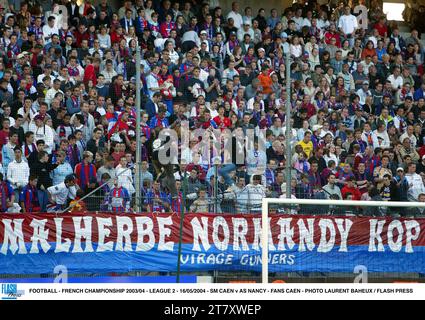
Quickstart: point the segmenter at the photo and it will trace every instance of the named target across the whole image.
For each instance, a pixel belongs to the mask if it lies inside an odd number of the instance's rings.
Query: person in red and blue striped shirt
[[[29,178],[29,183],[24,187],[20,193],[19,198],[20,205],[24,213],[28,212],[29,213],[36,212],[40,212],[40,205],[38,199],[38,192],[37,188],[38,178],[36,175],[31,175]]]
[[[128,190],[124,187],[119,185],[118,180],[115,180],[114,187],[110,190],[109,195],[108,201],[109,205],[109,209],[113,212],[126,212],[130,211],[130,205],[131,199]]]

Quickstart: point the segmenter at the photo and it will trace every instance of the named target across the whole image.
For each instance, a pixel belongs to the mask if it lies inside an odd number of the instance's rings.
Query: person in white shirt
[[[243,24],[243,20],[242,16],[239,12],[239,3],[237,2],[233,2],[232,5],[232,11],[227,15],[227,19],[232,18],[234,21],[234,26],[238,29],[240,29]]]
[[[383,142],[379,144],[379,147],[384,148],[389,148],[390,146],[390,139],[388,133],[386,129],[386,124],[383,122],[378,124],[378,128],[374,131],[373,132],[376,136],[378,140],[380,138],[382,141]]]
[[[304,18],[302,26],[305,27],[303,26],[311,27],[312,25],[311,20],[312,22],[312,11],[307,11],[306,17]]]
[[[49,76],[51,80],[51,82],[50,84],[52,85],[55,78],[55,77],[52,73],[51,65],[49,64],[48,64],[44,66],[44,72],[42,74],[38,75],[37,80],[37,84],[43,82],[44,77]]]
[[[370,124],[366,122],[364,125],[364,130],[362,133],[361,139],[366,142],[369,146],[373,146],[374,149],[379,147],[379,142],[376,133],[372,132]]]
[[[132,171],[127,166],[127,160],[124,155],[122,158],[121,156],[120,162],[116,168],[116,173],[117,179],[119,184],[127,189],[130,195],[134,194],[135,193],[135,189],[133,183],[133,178]]]
[[[411,201],[418,201],[418,197],[420,193],[425,193],[425,188],[422,177],[418,174],[416,172],[416,164],[414,163],[410,163],[408,167],[408,171],[406,174],[406,180],[407,180],[409,184],[408,195],[408,200]]]
[[[401,75],[400,69],[398,67],[394,67],[393,73],[389,76],[388,76],[387,80],[391,82],[392,89],[395,91],[399,90],[402,88],[403,84],[403,79]]]
[[[368,41],[372,41],[374,48],[376,49],[378,44],[378,40],[381,38],[379,34],[379,31],[378,30],[374,28],[372,32],[373,32],[371,37],[370,35],[370,37],[366,40]]]
[[[100,73],[103,75],[105,79],[105,84],[109,85],[112,81],[112,78],[116,76],[117,74],[118,73],[114,70],[112,60],[108,60],[110,59],[106,60],[106,68]]]
[[[258,175],[264,175],[265,170],[267,165],[267,157],[266,153],[262,150],[258,150],[258,142],[254,142],[254,149],[249,151],[246,156],[247,172],[249,176]]]
[[[76,114],[79,114],[83,116],[85,121],[85,125],[87,126],[88,135],[92,136],[90,135],[92,134],[95,127],[95,121],[93,115],[92,116],[89,112],[89,104],[85,101],[81,103],[81,111],[73,115],[72,116],[70,120],[71,123],[74,123],[74,120],[76,116]],[[90,138],[86,140],[88,141]]]
[[[45,25],[44,25],[42,30],[43,32],[44,41],[44,45],[48,44],[52,41],[51,40],[53,34],[59,35],[59,31],[57,27],[55,25],[55,19],[57,19],[53,16],[50,16],[48,19],[48,23]]]
[[[295,23],[297,31],[300,31],[302,27],[304,22],[304,18],[302,16],[302,9],[297,9],[296,13],[295,11],[295,15],[292,19]]]
[[[245,35],[247,34],[252,38],[250,39],[254,39],[254,32],[252,28],[251,27],[251,22],[247,20],[243,22],[243,27],[237,31],[237,37],[240,43],[242,43],[244,40]]]
[[[169,56],[172,63],[177,65],[179,61],[180,58],[178,53],[175,49],[175,46],[174,41],[168,40],[167,41],[165,44],[165,49],[169,52]]]
[[[22,151],[20,147],[16,146],[14,150],[15,160],[11,162],[8,166],[6,175],[7,179],[12,186],[17,193],[24,187],[28,184],[28,181],[30,173],[29,167],[27,162],[22,160]]]
[[[411,148],[416,149],[417,143],[417,139],[415,135],[414,134],[414,126],[410,125],[407,128],[406,132],[401,135],[400,138],[400,142],[403,143],[403,141],[407,138],[409,139]]]
[[[344,15],[343,15],[339,18],[338,27],[343,34],[345,38],[349,40],[351,48],[352,46],[353,48],[355,38],[354,38],[356,30],[358,29],[358,23],[357,18],[353,15],[351,14],[351,10],[350,6],[346,6],[344,10]]]
[[[63,91],[61,90],[60,89],[61,82],[59,79],[55,79],[53,82],[53,87],[47,90],[45,97],[45,101],[50,107],[50,104],[53,99],[57,93],[61,93],[64,95]]]
[[[262,175],[254,175],[252,179],[252,183],[249,184],[238,193],[236,195],[238,207],[242,209],[241,212],[261,212],[262,199],[266,197],[268,193],[266,187],[261,184],[262,179]]]
[[[47,190],[50,204],[47,205],[47,212],[56,212],[65,209],[68,199],[72,200],[76,198],[78,186],[75,182],[75,177],[73,174],[66,177],[64,182],[54,186],[49,187]]]
[[[158,74],[159,74],[160,68],[158,65],[153,65],[150,74],[146,77],[146,81],[148,92],[150,99],[152,99],[154,94],[157,92],[161,92],[160,91],[163,87],[163,85],[160,86],[159,83],[160,78]]]
[[[369,73],[369,68],[373,66],[374,66],[374,64],[371,59],[373,59],[369,56],[368,56],[361,62],[359,63],[363,65],[363,68],[364,72],[367,76]]]
[[[223,71],[222,79],[222,83],[223,87],[225,84],[226,86],[227,80],[233,80],[233,77],[239,75],[239,73],[235,68],[235,64],[232,60],[231,62],[230,60],[228,68]]]
[[[54,148],[54,141],[55,133],[51,127],[45,124],[44,123],[42,115],[38,115],[34,117],[34,122],[36,123],[31,123],[28,130],[34,132],[35,138],[36,141],[40,140],[44,140],[45,142],[46,147],[45,151],[51,154]]]

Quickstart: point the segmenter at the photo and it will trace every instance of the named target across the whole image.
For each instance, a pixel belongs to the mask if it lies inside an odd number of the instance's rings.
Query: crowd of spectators
[[[425,98],[424,51],[418,30],[412,29],[409,37],[402,37],[396,23],[387,21],[379,1],[352,3],[331,1],[327,4],[301,0],[290,7],[256,11],[233,2],[231,12],[225,12],[216,1],[124,1],[117,11],[105,0],[93,5],[90,0],[81,5],[65,1],[51,1],[10,3],[7,8],[0,5],[0,141],[1,155],[0,212],[30,212],[63,210],[73,199],[92,193],[99,200],[85,201],[89,210],[128,211],[133,207],[136,196],[134,169],[136,157],[136,47],[141,46],[142,126],[141,149],[142,211],[168,212],[181,210],[183,184],[187,189],[187,208],[193,212],[217,210],[224,212],[248,212],[258,210],[263,197],[286,197],[286,183],[291,183],[292,197],[304,199],[314,198],[398,201],[425,201]],[[233,137],[249,130],[265,130],[266,148],[241,149],[246,163],[214,166],[198,149],[200,139],[192,136],[189,149],[179,150],[182,161],[168,169],[160,166],[155,156],[160,130],[166,128],[179,129],[186,120],[190,129],[230,129]],[[286,92],[285,43],[289,43],[291,92]],[[359,4],[368,7],[368,22],[359,23],[354,9]],[[285,145],[285,124],[291,119],[290,146]],[[292,170],[292,181],[285,181],[285,168],[289,165]],[[285,103],[289,97],[292,108],[291,116],[285,114]],[[170,170],[173,178],[165,183],[163,173]],[[292,149],[292,159],[285,158],[286,147]]]

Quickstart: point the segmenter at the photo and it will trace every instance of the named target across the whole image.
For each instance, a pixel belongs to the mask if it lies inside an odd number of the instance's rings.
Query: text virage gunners
[[[180,218],[174,215],[119,215],[104,214],[80,216],[76,214],[69,214],[59,217],[52,215],[30,215],[20,218],[0,216],[0,272],[14,274],[24,272],[24,266],[31,265],[34,272],[49,272],[52,265],[65,264],[72,271],[148,270],[154,265],[160,270],[174,270],[178,252]],[[418,272],[424,271],[424,236],[422,232],[425,223],[423,219],[412,220],[406,219],[394,220],[363,218],[334,218],[294,217],[282,215],[271,215],[269,219],[269,262],[271,270],[282,271],[310,270],[343,272],[350,271],[359,263],[366,264],[370,271],[384,271],[394,268],[401,272],[407,270]],[[187,214],[184,219],[183,237],[181,262],[183,270],[261,270],[261,217],[257,215],[247,216],[240,215],[230,216],[211,214]]]

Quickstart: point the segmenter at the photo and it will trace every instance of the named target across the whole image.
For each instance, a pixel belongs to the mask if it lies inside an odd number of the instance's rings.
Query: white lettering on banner
[[[248,224],[246,219],[242,218],[232,218],[233,225],[234,229],[234,240],[233,249],[237,251],[248,251],[249,247],[246,239],[246,235],[248,231]],[[240,244],[241,242],[242,248],[241,250]]]
[[[24,219],[12,219],[14,220],[7,219],[3,219],[2,221],[4,225],[4,236],[1,251],[2,254],[6,255],[9,248],[13,255],[18,251],[19,254],[27,254],[26,246],[25,245],[23,233],[22,226]],[[11,226],[13,220],[14,228]],[[10,247],[9,245],[10,242]]]
[[[111,218],[99,218],[101,217],[97,218],[98,232],[98,241],[97,252],[113,251],[113,245],[114,245],[113,241],[109,241],[105,243],[105,239],[110,236],[111,230],[105,227],[112,227],[113,223]]]
[[[233,259],[234,259],[234,255],[230,254],[221,253],[219,254],[208,254],[210,255],[202,254],[182,254],[180,260],[182,264],[201,264],[201,263],[205,264],[228,265],[232,265]]]
[[[33,229],[33,234],[31,238],[32,244],[30,251],[30,253],[39,253],[39,252],[38,244],[39,242],[41,247],[45,254],[46,253],[48,252],[51,246],[48,242],[49,229],[45,229],[45,226],[47,222],[47,219],[40,220],[36,219],[33,219],[30,225]]]
[[[59,253],[63,252],[68,253],[70,249],[71,245],[71,240],[67,238],[62,243],[62,226],[63,218],[54,218],[56,229],[56,242],[55,253]]]
[[[321,219],[319,223],[319,225],[321,232],[320,244],[319,245],[317,251],[323,253],[330,252],[333,248],[335,244],[335,239],[336,233],[333,221],[329,219]],[[327,240],[327,233],[329,229],[330,237],[328,242]]]
[[[171,233],[171,229],[169,228],[164,227],[168,225],[173,225],[172,217],[170,216],[166,218],[157,217],[159,231],[159,235],[158,250],[160,251],[164,251],[168,250],[169,251],[173,251],[174,247],[174,242],[165,242],[165,237],[170,237]]]
[[[315,248],[314,239],[313,241],[314,235],[314,220],[316,219],[312,218],[314,219],[307,219],[308,224],[309,228],[307,229],[302,219],[298,220],[299,232],[299,251],[302,252],[306,251],[305,245],[309,251],[311,251]]]
[[[340,245],[339,252],[347,252],[348,250],[347,245],[349,233],[353,223],[350,219],[334,219],[341,237],[341,241]],[[345,229],[343,224],[344,223],[345,220]]]
[[[294,255],[290,255],[279,253],[272,253],[268,255],[268,263],[272,265],[293,265],[295,262],[295,257]],[[263,264],[262,263],[262,257],[261,255],[257,255],[243,254],[240,259],[240,264],[243,265],[255,266]]]
[[[153,227],[154,225],[152,219],[148,217],[136,217],[136,224],[138,233],[138,237],[137,242],[136,251],[148,251],[155,247],[155,237],[153,231]],[[147,242],[143,242],[143,240],[145,236],[149,237]]]
[[[417,221],[413,220],[409,220],[404,222],[406,229],[407,229],[406,234],[406,248],[405,246],[406,253],[413,253],[412,241],[414,241],[418,239],[421,231],[420,225]],[[413,235],[411,230],[415,230],[415,234]]]
[[[196,251],[202,251],[202,250],[199,243],[199,239],[200,239],[205,251],[208,251],[210,248],[209,240],[208,235],[209,235],[208,230],[208,217],[203,217],[201,218],[202,224],[202,226],[198,218],[191,219],[191,223],[193,232],[193,250]]]
[[[122,216],[118,216],[116,217],[117,225],[117,242],[115,250],[118,251],[133,251],[132,247],[131,236],[131,235],[133,231],[133,223],[131,218],[130,217]],[[125,244],[123,247],[123,242],[125,242]]]
[[[370,235],[369,248],[369,252],[373,252],[377,251],[380,252],[384,252],[385,250],[384,248],[382,239],[381,234],[386,221],[385,220],[381,220],[379,221],[375,219],[371,219],[373,220],[370,220]],[[378,248],[376,248],[375,243],[376,245],[376,241],[378,241]]]
[[[285,239],[288,249],[288,250],[292,250],[295,245],[295,243],[293,240],[294,233],[294,229],[292,227],[291,229],[291,224],[292,218],[279,218],[277,224],[280,225],[280,233],[278,236],[279,241],[278,246],[278,250],[281,251],[286,251],[285,244]]]
[[[222,251],[226,251],[228,247],[229,242],[230,234],[229,228],[226,220],[222,216],[218,216],[213,219],[213,241],[216,248]],[[219,233],[219,228],[221,227],[223,231],[223,239],[221,242],[218,235]]]
[[[72,253],[116,251],[149,251],[157,247],[159,251],[175,252],[175,240],[178,233],[177,221],[171,216],[148,217],[144,216],[109,216],[97,217],[93,220],[93,216],[41,219],[28,219],[24,225],[24,219],[1,219],[0,223],[4,230],[0,253],[5,254],[21,254],[47,252],[51,250],[57,253]],[[369,219],[363,222],[370,223],[369,230],[364,226],[350,237],[350,233],[355,222],[350,219],[269,217],[269,231],[268,235],[269,251],[297,251],[302,252],[316,250],[319,254],[334,251],[337,241],[339,245],[338,252],[348,252],[348,241],[355,237],[361,237],[360,245],[369,241],[368,252],[382,252],[386,249],[395,252],[414,253],[413,241],[420,239],[421,224],[414,220],[397,220]],[[233,245],[232,251],[261,251],[261,240],[262,230],[261,219],[257,216],[250,218],[246,217],[203,216],[192,216],[186,223],[185,241],[190,241],[196,261],[201,260],[209,264],[213,259],[218,265],[230,260],[234,262],[228,255],[220,256],[218,254],[229,249],[229,244]],[[272,261],[281,261],[283,256],[272,258]],[[132,238],[136,238],[137,231],[137,244],[133,247]],[[56,241],[49,241],[50,232],[52,238],[56,235]],[[195,255],[195,252],[204,253],[204,256]],[[247,258],[246,264],[254,263]],[[25,240],[32,246],[26,247]],[[53,225],[56,230],[48,228]],[[98,244],[93,245],[94,238]],[[186,261],[193,259],[187,256]],[[24,238],[24,228],[27,233]],[[66,230],[66,237],[62,234]]]
[[[73,219],[75,234],[74,247],[72,253],[93,252],[92,240],[92,217],[73,217]],[[81,239],[85,237],[85,250],[82,249],[81,244]],[[84,227],[81,227],[81,220],[85,221],[84,222]]]
[[[390,224],[388,228],[387,237],[388,244],[391,251],[396,252],[400,252],[402,248],[402,244],[403,234],[404,233],[402,224],[399,220],[395,220],[390,223]],[[396,229],[398,233],[397,239],[394,243],[394,229]]]
[[[262,243],[261,239],[262,233],[262,224],[261,226],[262,219],[260,218],[255,218],[253,219],[254,229],[254,238],[253,242],[252,247],[253,250],[260,251],[260,248],[262,248]],[[276,249],[273,242],[272,232],[271,223],[271,218],[268,218],[268,246],[270,251],[275,251]]]

